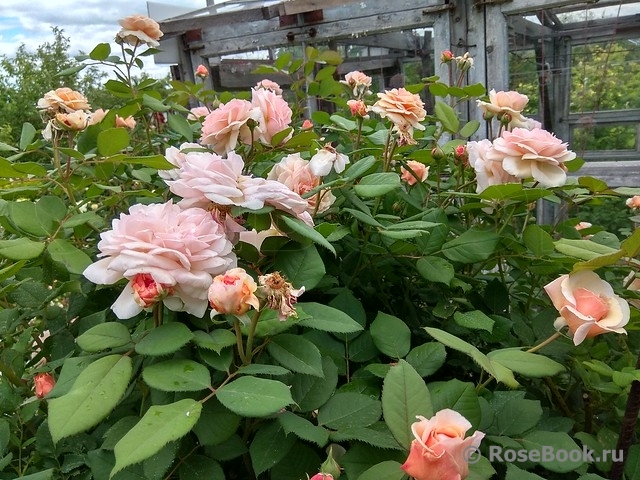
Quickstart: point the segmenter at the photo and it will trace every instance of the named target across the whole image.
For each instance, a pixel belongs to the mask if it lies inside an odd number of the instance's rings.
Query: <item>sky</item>
[[[75,55],[82,51],[89,53],[97,43],[110,42],[114,53],[120,50],[112,41],[120,28],[118,20],[132,14],[148,14],[147,0],[0,0],[0,55],[13,56],[19,45],[24,44],[28,50],[34,50],[41,44],[53,40],[52,27],[56,26],[62,29],[64,36],[70,38],[70,55]],[[197,9],[206,7],[206,0],[161,0],[161,3],[170,4]],[[154,77],[163,76],[169,71],[167,66],[154,66],[151,58],[145,58],[145,71]]]

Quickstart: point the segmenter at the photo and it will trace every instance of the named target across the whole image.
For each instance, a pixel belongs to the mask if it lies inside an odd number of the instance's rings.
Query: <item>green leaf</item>
[[[554,244],[551,235],[538,225],[534,224],[530,224],[523,230],[523,240],[528,249],[532,251],[538,257],[549,255],[554,252]]]
[[[365,427],[371,425],[379,420],[382,412],[380,402],[376,399],[366,395],[354,392],[337,392],[318,410],[317,420],[319,425],[332,429],[338,430],[356,427]]]
[[[200,418],[193,429],[198,438],[198,442],[204,446],[208,446],[219,445],[231,438],[236,432],[242,420],[241,417],[230,411],[219,402],[216,398],[212,398],[204,403]]]
[[[495,410],[495,422],[491,429],[491,433],[499,435],[512,436],[520,435],[536,426],[543,414],[542,408],[539,401],[520,398],[511,398],[504,403],[500,408]]]
[[[296,442],[295,436],[286,434],[281,424],[277,421],[273,421],[259,429],[253,438],[249,450],[252,466],[256,476],[258,476],[283,460]]]
[[[522,469],[511,463],[507,463],[507,470],[505,480],[545,480],[544,478],[532,473],[526,471]]]
[[[192,360],[186,359],[171,359],[149,365],[144,368],[142,374],[142,378],[151,387],[163,391],[171,392],[198,391],[211,387],[211,379],[209,371],[205,366]]]
[[[400,176],[394,172],[387,172],[383,173],[375,173],[364,176],[353,188],[356,194],[362,197],[378,197],[400,188]]]
[[[172,108],[166,105],[162,101],[151,96],[143,93],[142,100],[142,104],[153,111],[158,112],[166,112]]]
[[[131,156],[118,155],[105,159],[106,162],[117,163],[123,163],[133,165],[141,165],[161,170],[170,170],[176,168],[174,165],[167,161],[163,155],[139,156]]]
[[[202,408],[202,402],[187,398],[168,405],[152,405],[140,420],[115,446],[114,450],[116,462],[111,472],[110,478],[126,467],[140,462],[151,457],[158,452],[168,443],[179,439],[188,433],[199,419]]]
[[[323,366],[323,378],[300,374],[295,375],[291,383],[291,393],[294,400],[301,412],[310,412],[315,410],[324,405],[333,394],[336,388],[338,381],[338,370],[332,359],[325,355],[322,360]]]
[[[377,348],[384,354],[392,358],[402,358],[410,351],[411,333],[409,327],[401,320],[394,316],[386,314],[379,311],[376,317],[370,327],[370,333]]]
[[[274,269],[279,271],[297,288],[304,286],[306,291],[313,290],[325,275],[325,267],[321,257],[313,244],[305,246],[295,243],[289,243],[277,252],[274,261]]]
[[[108,322],[96,325],[77,337],[76,342],[80,348],[86,352],[97,352],[108,349],[120,347],[129,344],[132,340],[128,329],[123,323],[117,322]]]
[[[289,387],[283,383],[278,381],[248,376],[242,376],[223,386],[218,389],[217,396],[220,402],[230,410],[242,416],[249,417],[263,417],[277,412],[281,409],[293,403]]]
[[[53,441],[56,443],[63,438],[82,432],[96,425],[113,410],[125,392],[132,374],[132,364],[130,356],[110,355],[99,359],[92,363],[78,376],[71,389],[67,394],[49,401],[49,427]]]
[[[561,364],[545,356],[516,349],[504,349],[500,350],[494,350],[487,355],[493,362],[497,362],[509,369],[525,376],[540,378],[555,375],[565,371],[565,367]]]
[[[467,312],[454,312],[454,321],[459,325],[465,328],[472,329],[477,329],[484,330],[490,333],[492,333],[495,321],[479,310]]]
[[[320,352],[314,344],[299,335],[287,334],[281,334],[273,337],[267,345],[267,351],[278,363],[292,371],[305,374],[323,377],[321,356]]]
[[[369,213],[363,212],[359,210],[348,208],[343,208],[342,211],[350,214],[358,220],[363,223],[369,225],[380,228],[385,228],[382,224],[373,218]]]
[[[523,437],[522,442],[524,448],[530,451],[535,450],[542,453],[546,449],[551,448],[556,454],[561,451],[567,452],[576,451],[582,452],[581,448],[575,443],[567,433],[558,432],[535,431]],[[547,460],[543,458],[538,463],[550,471],[561,473],[565,473],[574,471],[584,464],[581,454],[579,460],[575,461],[570,458],[558,458],[554,455],[553,460]]]
[[[474,425],[478,425],[482,417],[482,413],[477,393],[474,385],[469,382],[463,382],[457,379],[453,379],[445,382],[435,382],[428,385],[431,396],[434,412],[446,409],[451,409],[456,411],[465,417]]]
[[[283,130],[278,132],[272,136],[270,143],[274,147],[279,145],[283,143],[288,136],[290,135],[293,130],[293,128],[292,127],[288,127]]]
[[[285,226],[292,230],[294,232],[311,241],[328,249],[335,257],[336,253],[334,248],[321,234],[301,220],[283,215],[279,215],[277,219],[283,222]]]
[[[19,477],[22,480],[53,480],[55,471],[54,469],[48,469],[39,472]]]
[[[407,476],[401,467],[401,463],[391,460],[387,460],[379,463],[367,469],[359,476],[357,480],[402,480],[407,478]]]
[[[380,161],[373,156],[369,156],[359,160],[347,168],[343,175],[344,178],[348,180],[354,180],[361,177],[369,171],[375,168]]]
[[[459,120],[456,113],[454,109],[447,104],[440,101],[436,101],[434,108],[434,112],[436,117],[442,124],[445,129],[452,133],[457,133],[459,128]]]
[[[173,353],[188,343],[194,337],[191,331],[185,324],[178,322],[166,323],[152,330],[136,345],[135,350],[139,355],[158,356]]]
[[[307,316],[298,322],[302,326],[334,333],[355,333],[363,330],[362,326],[350,316],[342,311],[327,305],[313,302],[297,303],[297,305]]]
[[[564,239],[564,238],[555,242],[555,247],[557,251],[566,255],[586,260],[591,260],[603,256],[609,256],[614,257],[618,255],[620,259],[624,254],[624,251],[612,248],[589,240],[581,239]]]
[[[34,138],[37,131],[33,125],[27,122],[23,123],[19,144],[20,150],[25,151],[29,145],[33,142]]]
[[[235,345],[237,341],[235,334],[228,330],[221,329],[217,329],[209,333],[199,330],[193,332],[193,341],[198,347],[214,351],[219,354],[223,348]]]
[[[100,132],[97,137],[97,145],[99,154],[105,157],[108,157],[116,154],[127,148],[130,143],[129,134],[125,128],[110,128]]]
[[[492,185],[481,192],[480,197],[481,199],[492,200],[508,200],[524,202],[530,202],[553,194],[554,193],[550,190],[539,188],[526,188],[520,183],[506,183],[508,184]]]
[[[471,120],[463,126],[460,130],[459,134],[463,137],[468,138],[472,136],[478,129],[480,126],[480,122],[477,120]]]
[[[353,441],[363,443],[383,449],[405,450],[398,443],[389,430],[387,426],[384,422],[377,422],[368,427],[354,427],[330,432],[330,442],[338,442]]]
[[[330,118],[331,122],[338,126],[347,131],[353,131],[357,129],[357,124],[355,121],[348,119],[336,114],[332,114]]]
[[[301,439],[314,443],[320,447],[324,447],[327,443],[329,439],[329,432],[324,428],[313,424],[308,420],[291,412],[285,411],[277,417],[286,434],[292,433]]]
[[[91,258],[83,251],[71,244],[68,240],[59,238],[53,240],[47,247],[47,252],[53,261],[62,265],[69,273],[74,274],[81,275],[83,272],[92,262]]]
[[[220,464],[211,458],[203,455],[192,455],[181,460],[181,465],[179,471],[179,480],[225,480],[224,472]]]
[[[93,60],[99,61],[103,61],[107,59],[111,52],[111,48],[109,43],[100,43],[95,46],[93,50],[90,52],[89,57]]]
[[[433,374],[442,367],[446,359],[446,351],[443,345],[438,342],[427,342],[429,343],[424,343],[412,349],[407,355],[405,359],[418,373],[422,377],[426,377]]]
[[[189,123],[186,118],[181,115],[173,114],[169,114],[167,118],[167,123],[170,128],[179,134],[180,134],[184,141],[189,142],[193,142],[193,132]]]
[[[408,362],[400,360],[397,365],[391,367],[384,380],[382,395],[382,406],[385,423],[399,444],[408,450],[414,437],[411,431],[411,425],[416,421],[416,416],[420,415],[428,418],[433,415],[430,393],[422,378]]]
[[[442,252],[450,261],[466,264],[487,260],[494,252],[500,240],[500,236],[496,233],[492,231],[483,231],[471,228],[452,240],[445,243],[442,247]]]
[[[238,373],[244,375],[266,375],[279,376],[286,375],[292,372],[287,369],[278,365],[256,364],[248,364],[250,365],[243,366],[238,369]]]
[[[20,238],[22,239],[0,240],[0,255],[11,260],[27,260],[39,257],[45,249],[45,243],[36,242],[26,238]]]

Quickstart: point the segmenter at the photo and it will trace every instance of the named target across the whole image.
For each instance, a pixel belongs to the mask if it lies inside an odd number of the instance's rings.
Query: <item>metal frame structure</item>
[[[571,140],[572,129],[581,124],[583,115],[570,113],[569,96],[572,46],[615,39],[640,39],[640,0],[375,0],[235,0],[215,5],[160,21],[164,34],[161,47],[170,54],[156,57],[157,63],[172,63],[174,78],[193,80],[194,67],[203,62],[217,74],[211,76],[214,89],[247,87],[256,83],[249,73],[256,62],[248,59],[249,52],[268,51],[292,45],[323,44],[335,48],[346,45],[368,47],[379,54],[366,57],[347,58],[339,73],[343,74],[351,70],[388,69],[390,73],[408,59],[422,61],[430,73],[442,76],[448,74],[439,61],[439,52],[449,49],[457,55],[468,51],[476,62],[468,74],[469,83],[482,83],[497,90],[509,90],[509,52],[515,49],[529,49],[536,52],[541,96],[545,98],[547,108],[541,109],[539,120],[560,138]],[[635,150],[584,152],[587,162],[579,174],[598,176],[614,186],[640,186],[640,139]],[[640,108],[614,111],[594,111],[589,114],[591,124],[601,126],[624,124],[640,126]],[[617,8],[618,14],[609,18],[577,19],[571,22],[561,20],[567,13],[604,8]],[[479,112],[474,108],[459,113],[468,118],[478,118]],[[432,33],[417,39],[410,33],[416,29]],[[243,53],[246,59],[231,60],[224,57]]]

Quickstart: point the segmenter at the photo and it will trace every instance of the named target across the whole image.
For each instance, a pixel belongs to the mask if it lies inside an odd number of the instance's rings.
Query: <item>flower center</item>
[[[576,301],[576,309],[583,314],[591,317],[598,321],[607,315],[609,308],[606,300],[587,289],[579,288],[574,291],[574,297]]]

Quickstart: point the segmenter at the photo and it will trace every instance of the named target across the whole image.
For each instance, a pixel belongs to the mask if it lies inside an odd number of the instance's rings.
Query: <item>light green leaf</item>
[[[92,262],[91,258],[87,254],[70,243],[67,239],[56,238],[47,247],[47,252],[53,261],[64,266],[68,272],[72,274],[81,275],[83,272]]]
[[[370,174],[362,178],[358,184],[353,187],[356,194],[363,197],[378,197],[395,190],[400,187],[400,176],[394,172],[386,172],[384,173],[376,173]]]
[[[39,257],[45,249],[45,243],[36,242],[26,238],[20,238],[22,239],[0,240],[0,255],[11,260],[27,260]]]
[[[19,477],[22,480],[53,480],[55,471],[54,469],[48,469],[42,471],[27,475]]]
[[[457,133],[459,128],[459,120],[456,113],[454,109],[447,104],[441,101],[436,101],[434,107],[434,111],[435,115],[442,124],[445,129],[452,133]]]
[[[209,371],[205,366],[192,360],[186,359],[171,359],[149,365],[143,369],[142,376],[145,382],[151,387],[163,391],[171,392],[198,391],[211,387],[211,379]]]
[[[427,256],[419,259],[416,263],[416,267],[419,273],[428,281],[442,283],[446,285],[450,285],[451,280],[455,277],[455,271],[453,265],[449,262],[441,257]]]
[[[191,331],[185,324],[178,322],[166,323],[150,331],[135,347],[136,352],[141,355],[157,356],[170,354],[178,350],[189,342],[194,337]]]
[[[446,351],[443,345],[438,342],[427,342],[429,343],[424,343],[412,349],[407,355],[405,359],[418,373],[422,377],[426,377],[433,374],[442,367],[446,359]]]
[[[454,321],[461,326],[470,329],[477,329],[484,330],[490,333],[492,333],[495,321],[479,310],[475,310],[468,312],[460,312],[456,311],[454,314]]]
[[[274,269],[280,271],[289,281],[294,287],[298,288],[304,286],[306,291],[312,290],[321,281],[325,274],[325,267],[323,261],[316,248],[313,244],[305,246],[295,243],[289,243],[277,252],[274,261]]]
[[[417,414],[428,418],[434,415],[429,391],[423,380],[411,365],[404,360],[400,360],[397,365],[391,367],[384,380],[382,395],[382,406],[385,423],[399,444],[408,450],[413,439],[413,435],[411,431],[411,426],[416,420]]]
[[[540,378],[555,375],[565,371],[565,367],[561,364],[545,356],[516,349],[503,349],[490,352],[487,356],[493,362],[497,362],[509,369],[525,376]]]
[[[378,421],[382,412],[380,402],[371,396],[353,392],[338,392],[331,397],[318,411],[317,421],[319,425],[336,430],[347,429],[355,427],[366,427]]]
[[[288,334],[281,334],[273,337],[267,345],[267,351],[278,363],[292,371],[305,374],[323,377],[321,355],[319,350],[313,343],[298,335]]]
[[[554,244],[551,235],[538,225],[534,224],[530,224],[523,230],[523,239],[526,246],[538,257],[549,255],[554,252]]]
[[[326,248],[335,255],[337,254],[333,246],[318,232],[313,228],[306,224],[301,220],[283,215],[278,215],[277,220],[281,222],[292,231],[301,236],[312,241],[317,244]]]
[[[358,220],[363,223],[369,225],[380,228],[385,228],[382,224],[375,219],[368,213],[363,212],[359,210],[348,208],[343,208],[342,210],[350,214]]]
[[[472,136],[478,129],[480,126],[480,122],[477,120],[471,120],[462,127],[459,132],[462,137],[468,138]]]
[[[567,452],[576,451],[582,451],[580,447],[575,443],[567,433],[561,432],[534,431],[523,438],[522,441],[524,448],[530,451],[535,450],[543,453],[543,449],[551,447],[553,452],[558,452],[563,451]],[[572,472],[584,464],[581,454],[579,461],[568,458],[554,458],[550,461],[543,458],[538,463],[547,469],[554,472],[563,473]]]
[[[615,249],[604,245],[599,244],[590,240],[580,239],[564,239],[564,238],[555,242],[555,247],[557,251],[566,255],[586,260],[591,260],[601,256],[610,256],[614,257],[619,255],[618,259],[624,255],[624,251]]]
[[[389,460],[381,462],[366,470],[359,476],[357,480],[402,480],[408,478],[404,471],[401,469],[401,464],[396,461]]]
[[[31,123],[24,122],[22,128],[19,145],[22,151],[26,150],[28,146],[32,143],[35,137],[36,131],[35,127]]]
[[[376,346],[383,354],[396,359],[402,358],[410,351],[411,333],[409,327],[401,320],[394,316],[386,314],[379,311],[376,317],[370,327],[370,332]]]
[[[474,425],[479,425],[482,415],[479,399],[474,385],[469,382],[463,382],[456,379],[452,379],[444,382],[437,382],[429,383],[428,386],[431,396],[434,412],[446,409],[451,409],[456,411],[465,417]]]
[[[344,171],[343,177],[348,180],[354,180],[364,175],[371,170],[376,168],[376,166],[380,161],[373,156],[369,156],[359,160],[353,164],[352,164]]]
[[[76,342],[80,348],[87,352],[97,352],[111,348],[117,348],[131,343],[131,336],[128,329],[123,323],[117,322],[107,322],[96,325],[77,337]]]
[[[89,57],[93,60],[99,61],[103,61],[107,59],[111,52],[111,48],[109,43],[100,43],[95,46],[93,50],[90,52]]]
[[[466,264],[487,260],[494,252],[500,240],[500,236],[496,233],[492,231],[483,231],[471,228],[452,240],[445,243],[442,247],[442,252],[450,261]]]
[[[99,359],[92,363],[78,376],[71,389],[67,394],[49,401],[49,427],[54,443],[64,438],[84,431],[96,425],[113,410],[125,392],[132,374],[132,364],[130,356],[110,355]]]
[[[100,132],[97,137],[97,145],[99,154],[105,157],[108,157],[116,154],[127,148],[130,143],[129,134],[125,128],[110,128]]]
[[[147,107],[153,111],[158,112],[164,112],[170,110],[171,108],[163,103],[162,101],[156,98],[146,94],[143,94],[142,98],[142,102],[143,106]]]
[[[284,430],[287,435],[291,433],[304,440],[314,443],[320,447],[324,447],[327,443],[329,439],[329,432],[324,428],[313,424],[307,419],[293,413],[286,411],[279,415],[278,414],[278,419]]]
[[[193,132],[189,123],[182,115],[173,114],[169,114],[167,118],[167,123],[170,128],[179,134],[180,134],[184,141],[189,142],[193,142]]]
[[[336,333],[352,333],[362,331],[363,327],[350,316],[338,309],[326,305],[313,302],[305,302],[296,304],[307,316],[299,321],[298,324],[310,328]]]
[[[237,341],[235,334],[228,330],[222,329],[216,329],[209,333],[199,330],[193,332],[193,341],[198,347],[214,351],[219,354],[223,348],[235,345]]]
[[[277,412],[282,408],[294,403],[291,394],[289,387],[283,383],[278,381],[248,376],[242,376],[219,388],[217,392],[217,397],[222,404],[232,411],[242,416],[249,417],[263,417]]]
[[[116,461],[110,476],[110,479],[118,472],[126,467],[140,462],[151,457],[163,448],[168,443],[179,439],[188,433],[199,419],[202,408],[202,402],[187,398],[171,404],[159,406],[155,405],[151,406],[140,420],[115,446],[114,450]]]
[[[161,155],[141,156],[132,156],[116,155],[104,160],[113,163],[124,163],[134,165],[141,165],[161,170],[168,170],[176,168],[174,165],[167,161],[165,157]]]

